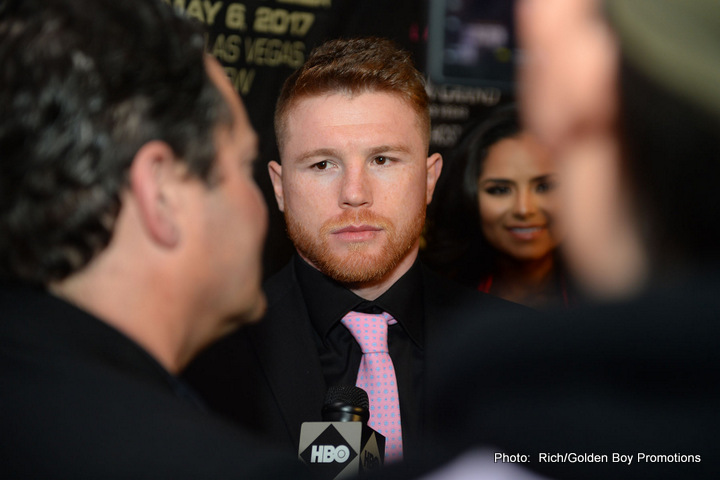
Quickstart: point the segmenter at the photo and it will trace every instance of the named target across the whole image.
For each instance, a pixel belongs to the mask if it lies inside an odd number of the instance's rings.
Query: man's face
[[[282,166],[271,161],[270,171],[279,207],[285,214],[288,232],[300,255],[325,274],[346,285],[363,285],[378,282],[394,271],[409,268],[416,257],[427,205],[431,199],[442,162],[438,154],[427,158],[427,145],[415,111],[395,94],[372,92],[352,96],[336,93],[298,100],[288,111],[286,134],[282,156]]]
[[[230,128],[220,127],[216,134],[216,164],[218,183],[209,187],[203,184],[198,215],[197,234],[201,236],[197,257],[205,260],[197,261],[196,276],[196,286],[206,285],[204,302],[207,311],[219,312],[221,317],[232,318],[232,322],[225,325],[226,329],[233,328],[240,321],[253,321],[259,319],[265,308],[265,298],[261,290],[261,253],[267,227],[267,209],[261,193],[253,180],[252,165],[257,153],[257,139],[242,105],[219,64],[213,60],[208,60],[207,65],[209,75],[225,98],[232,112],[234,123]]]

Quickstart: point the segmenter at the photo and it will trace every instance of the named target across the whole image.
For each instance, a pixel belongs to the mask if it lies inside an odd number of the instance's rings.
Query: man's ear
[[[282,183],[282,165],[275,161],[270,161],[268,164],[268,169],[278,207],[281,212],[284,212],[284,197]]]
[[[435,153],[427,158],[427,196],[426,203],[428,204],[431,202],[436,185],[442,170],[443,162],[441,154]]]
[[[182,174],[176,161],[175,154],[167,143],[160,141],[151,141],[142,146],[135,155],[130,170],[130,189],[136,200],[141,221],[145,230],[154,242],[166,248],[174,248],[180,240],[180,232],[177,218],[176,201],[176,189],[182,180]]]

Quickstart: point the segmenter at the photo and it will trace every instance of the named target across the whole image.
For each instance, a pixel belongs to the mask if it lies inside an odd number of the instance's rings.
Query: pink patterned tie
[[[368,393],[370,405],[370,415],[369,426],[386,437],[385,462],[402,460],[402,437],[398,391],[394,367],[388,351],[387,336],[388,325],[398,323],[389,313],[375,314],[368,314],[351,311],[343,317],[342,323],[352,334],[360,346],[363,353],[356,381],[356,385]]]

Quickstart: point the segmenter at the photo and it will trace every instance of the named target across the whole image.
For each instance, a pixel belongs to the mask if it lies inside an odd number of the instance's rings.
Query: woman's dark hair
[[[160,1],[124,0],[7,0],[0,10],[0,279],[42,284],[62,279],[82,268],[110,242],[131,162],[142,145],[152,140],[165,141],[194,176],[211,182],[215,155],[214,138],[217,125],[232,121],[225,101],[206,73],[203,31]]]
[[[672,274],[679,265],[697,265],[717,264],[720,259],[720,203],[716,193],[720,186],[720,113],[690,102],[660,86],[637,69],[623,57],[620,68],[620,127],[624,164],[629,181],[629,188],[637,206],[637,214],[651,257],[650,262],[659,274]]]
[[[454,149],[446,156],[443,172],[438,182],[433,201],[428,208],[427,215],[426,246],[421,253],[423,259],[431,268],[464,284],[474,287],[490,272],[495,250],[487,242],[482,232],[478,201],[478,179],[482,172],[482,167],[491,147],[502,139],[513,137],[519,134],[521,130],[516,105],[511,104],[497,107],[480,120],[468,125]]]

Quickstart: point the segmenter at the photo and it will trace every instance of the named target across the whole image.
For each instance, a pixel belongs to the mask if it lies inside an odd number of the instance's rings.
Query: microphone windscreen
[[[306,464],[317,474],[318,478],[340,478],[348,474],[355,476],[367,472],[377,470],[384,463],[385,437],[368,426],[369,415],[369,401],[367,393],[361,388],[354,386],[333,386],[328,389],[322,411],[323,422],[304,422],[301,427],[298,456]]]
[[[370,418],[370,400],[368,400],[367,392],[361,388],[353,385],[342,385],[340,386],[330,387],[325,395],[325,404],[322,409],[322,419],[327,422],[362,422],[366,424]]]
[[[369,409],[369,399],[366,391],[356,386],[342,385],[344,386],[332,386],[327,390],[324,405],[343,404],[364,409]]]

